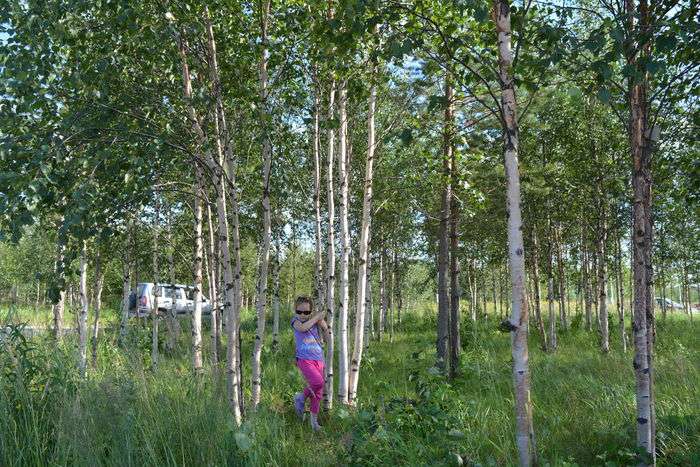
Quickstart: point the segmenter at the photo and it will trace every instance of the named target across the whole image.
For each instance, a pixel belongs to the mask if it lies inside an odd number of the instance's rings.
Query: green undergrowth
[[[387,333],[383,342],[372,341],[363,358],[357,408],[335,407],[322,415],[323,431],[319,436],[297,419],[291,404],[292,395],[302,387],[302,380],[294,365],[292,336],[284,316],[279,350],[272,350],[270,336],[263,352],[263,392],[261,405],[255,413],[248,409],[242,427],[235,426],[227,408],[224,367],[208,367],[201,379],[192,376],[186,319],[177,351],[163,354],[158,369],[150,366],[150,330],[146,323],[134,324],[124,350],[116,347],[113,331],[100,341],[97,368],[90,369],[87,381],[79,381],[75,369],[76,353],[74,335],[57,346],[47,337],[25,340],[17,326],[10,326],[1,355],[0,413],[9,414],[0,418],[0,465],[417,465],[512,465],[516,463],[510,345],[509,335],[498,332],[493,318],[474,327],[466,319],[462,328],[462,352],[458,378],[448,382],[434,366],[435,317],[432,308],[405,313],[392,338]],[[583,331],[575,320],[571,330],[559,334],[559,349],[551,355],[541,352],[536,334],[529,339],[535,431],[540,462],[544,465],[635,465],[635,405],[631,350],[623,355],[616,330],[612,325],[612,351],[607,356],[599,352],[596,334]],[[659,325],[656,352],[656,395],[659,465],[698,465],[700,461],[700,349],[697,325],[675,315]],[[250,358],[254,324],[252,313],[247,312],[242,323],[245,385],[249,391]],[[205,321],[205,352],[209,350],[208,327]]]

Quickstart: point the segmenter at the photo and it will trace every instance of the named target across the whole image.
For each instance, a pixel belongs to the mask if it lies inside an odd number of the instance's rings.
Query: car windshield
[[[164,291],[163,297],[168,298],[174,299],[178,298],[178,289],[174,287],[167,287],[167,286],[162,288]]]
[[[147,284],[138,284],[137,289],[137,296],[141,297],[142,296],[144,295]]]

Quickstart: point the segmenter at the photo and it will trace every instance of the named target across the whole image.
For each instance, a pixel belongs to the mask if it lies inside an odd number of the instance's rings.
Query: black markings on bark
[[[644,424],[648,423],[648,419],[640,417],[636,419],[639,424]]]

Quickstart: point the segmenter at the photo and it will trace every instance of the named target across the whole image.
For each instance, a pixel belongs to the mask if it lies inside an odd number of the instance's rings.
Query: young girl
[[[294,398],[296,413],[303,419],[306,398],[310,398],[311,426],[314,431],[320,430],[317,418],[321,401],[323,396],[324,382],[324,362],[322,342],[319,331],[322,330],[326,339],[328,339],[328,327],[321,312],[315,313],[312,317],[313,306],[312,299],[300,295],[295,301],[295,314],[291,322],[295,334],[296,350],[296,364],[308,385],[302,392],[296,394]]]

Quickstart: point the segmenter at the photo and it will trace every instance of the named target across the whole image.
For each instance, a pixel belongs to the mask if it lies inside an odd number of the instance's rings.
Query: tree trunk
[[[383,246],[380,256],[379,280],[380,292],[380,308],[378,320],[378,339],[381,343],[383,336],[388,303],[387,304],[386,270],[386,252]]]
[[[558,281],[560,310],[560,322],[563,330],[568,330],[567,313],[567,302],[566,283],[564,263],[562,247],[561,230],[561,226],[559,223],[555,229],[555,238],[557,259],[558,277]]]
[[[446,94],[447,104],[445,115],[445,143],[446,157],[450,157],[450,207],[449,228],[450,244],[449,248],[450,270],[450,288],[451,292],[449,302],[450,307],[449,328],[449,377],[454,378],[457,374],[461,349],[460,334],[460,301],[461,291],[459,279],[460,275],[459,250],[459,235],[458,231],[459,215],[459,206],[455,191],[458,183],[456,153],[454,149],[454,111],[453,107],[454,93],[451,86],[447,82],[446,87],[448,91]],[[445,80],[450,80],[448,75]]]
[[[598,235],[598,248],[597,252],[598,258],[598,291],[599,297],[598,302],[601,344],[601,350],[606,353],[609,352],[609,332],[608,321],[607,298],[607,257],[606,253],[607,233],[605,207],[601,205],[601,214],[600,225]]]
[[[541,298],[540,290],[539,267],[539,244],[536,230],[533,229],[533,275],[534,297],[534,305],[537,324],[542,341],[542,350],[547,352],[548,348],[547,337],[541,314],[541,304],[540,306]]]
[[[453,119],[452,114],[452,104],[454,91],[448,76],[445,78],[445,96],[447,104],[445,110],[444,125],[443,162],[443,173],[439,230],[438,231],[438,308],[436,354],[436,364],[439,369],[446,370],[449,357],[448,351],[449,341],[450,316],[449,291],[449,269],[450,262],[449,253],[449,235],[451,190],[450,175],[451,177],[452,147],[450,143],[451,133],[449,129],[450,123]]]
[[[619,324],[619,328],[621,336],[621,344],[623,352],[627,353],[627,337],[625,329],[624,308],[624,295],[623,284],[622,263],[621,240],[620,235],[617,236],[616,253],[616,279],[615,283],[617,299],[617,304]]]
[[[553,238],[551,227],[551,220],[547,220],[549,238],[547,256],[547,291],[549,328],[548,347],[548,352],[554,352],[557,348],[557,331],[556,316],[554,310],[554,285],[553,246],[552,242]]]
[[[338,391],[339,403],[348,404],[348,318],[349,296],[349,264],[350,244],[348,218],[348,194],[349,168],[347,164],[348,153],[347,148],[348,135],[347,96],[347,84],[344,80],[340,85],[339,96],[339,115],[340,123],[338,161],[338,174],[340,185],[340,239],[341,243],[340,282],[340,302],[338,336]]]
[[[364,345],[366,349],[369,345],[370,338],[374,338],[374,324],[373,301],[372,292],[371,269],[371,256],[369,253],[369,243],[368,246],[368,252],[366,270],[366,283],[365,306],[365,313],[366,317],[365,322],[365,332]]]
[[[223,186],[223,175],[209,152],[205,152],[205,160],[215,182],[217,201],[218,233],[224,272],[224,311],[227,317],[227,392],[230,408],[233,414],[236,425],[241,425],[241,406],[239,398],[239,388],[240,384],[237,346],[238,338],[238,302],[234,294],[235,287],[229,248],[225,190]],[[187,46],[183,38],[179,38],[179,49],[182,62],[183,79],[185,100],[188,104],[188,116],[200,141],[200,145],[205,144],[205,135],[202,129],[191,101],[191,83],[186,54]],[[210,53],[212,74],[216,76],[214,86],[217,96],[217,114],[219,118],[215,118],[215,123],[222,122],[215,136],[218,150],[221,146],[221,134],[226,135],[223,125],[223,110],[220,97],[220,86],[215,58],[216,58],[215,48],[214,53]],[[214,46],[211,22],[208,18],[208,9],[205,8],[210,49]],[[228,176],[233,181],[233,171]],[[235,214],[237,206],[233,206]]]
[[[209,202],[206,203],[207,209],[208,247],[210,260],[209,277],[209,289],[211,308],[210,322],[211,328],[210,332],[212,349],[212,364],[216,367],[219,362],[219,356],[221,341],[221,325],[219,311],[219,304],[217,288],[218,280],[217,276],[219,260],[215,248],[214,234],[212,224],[212,217],[211,206]]]
[[[643,68],[650,51],[649,39],[641,39],[646,42],[631,45],[627,53],[627,63],[640,71],[641,81],[630,83],[629,98],[630,115],[629,134],[632,159],[633,215],[632,239],[634,295],[633,314],[633,328],[635,352],[633,360],[636,380],[637,424],[637,447],[647,453],[648,460],[641,460],[644,464],[655,465],[655,437],[653,391],[653,369],[652,365],[653,343],[653,329],[649,328],[649,314],[653,314],[653,310],[648,309],[651,287],[649,272],[651,268],[651,180],[651,165],[647,134],[648,128],[647,75]],[[647,0],[641,0],[638,12],[634,0],[626,0],[625,5],[628,18],[630,35],[636,32],[635,21],[639,18],[641,32],[648,33],[649,23]]]
[[[329,125],[327,136],[327,179],[328,227],[326,251],[327,260],[326,277],[326,316],[329,332],[329,338],[327,344],[325,364],[324,408],[331,410],[333,402],[333,371],[334,355],[335,295],[335,233],[334,229],[335,217],[334,186],[333,168],[334,162],[335,130]],[[333,120],[334,114],[335,82],[331,81],[329,96],[327,121]]]
[[[590,253],[588,249],[583,227],[582,228],[581,246],[583,259],[582,260],[582,286],[584,298],[585,319],[586,331],[592,331],[592,305],[591,300],[590,277]]]
[[[159,291],[158,284],[160,280],[158,261],[158,251],[160,246],[158,240],[158,231],[160,224],[160,204],[158,199],[155,199],[155,205],[153,233],[152,268],[153,272],[154,282],[153,294],[154,298],[151,311],[152,330],[151,341],[151,361],[153,370],[157,369],[159,356],[159,318],[158,314],[159,302]]]
[[[105,272],[101,262],[101,258],[99,252],[96,254],[95,269],[94,300],[93,299],[94,316],[93,329],[91,347],[92,367],[96,369],[97,363],[97,352],[99,329],[99,323],[101,307],[101,299],[104,281]]]
[[[321,203],[320,202],[321,178],[321,165],[320,146],[321,142],[320,127],[321,101],[321,96],[320,87],[317,81],[316,68],[314,67],[313,81],[315,86],[314,90],[314,111],[313,142],[314,170],[314,195],[315,229],[314,298],[319,309],[324,309],[322,253]]]
[[[130,255],[132,243],[132,236],[131,223],[127,224],[126,243],[123,250],[123,260],[122,305],[120,326],[119,333],[119,344],[124,345],[128,327],[131,285],[130,268],[131,270]],[[138,310],[138,295],[136,298],[136,313]],[[133,292],[136,293],[136,287]]]
[[[272,272],[273,278],[273,287],[272,304],[273,320],[272,343],[272,349],[277,352],[279,345],[279,335],[280,313],[280,260],[279,256],[280,250],[278,239],[276,243],[275,253]]]
[[[507,184],[507,198],[508,246],[512,288],[512,312],[508,327],[511,329],[516,421],[516,443],[518,447],[520,466],[527,466],[537,463],[530,393],[530,379],[528,361],[527,335],[528,317],[525,288],[524,253],[520,200],[520,183],[518,163],[518,142],[519,138],[515,92],[512,70],[510,4],[509,0],[494,0],[494,20],[498,36],[499,62],[499,79],[501,87],[501,103],[505,144],[505,168]]]
[[[82,379],[86,379],[87,361],[87,331],[88,309],[87,284],[87,250],[86,241],[82,240],[79,275],[79,288],[81,308],[78,314],[79,357],[78,366],[79,374]]]
[[[169,352],[173,352],[176,346],[180,332],[180,327],[176,315],[176,310],[174,306],[166,312],[166,324],[168,331],[168,339],[166,343],[166,350]],[[176,283],[175,275],[172,234],[172,207],[168,207],[166,230],[168,248],[168,252],[167,256],[169,269],[169,280],[172,285]]]
[[[203,369],[201,323],[202,309],[202,298],[203,276],[202,264],[204,251],[203,246],[203,208],[202,204],[204,201],[204,175],[200,164],[195,163],[195,183],[193,211],[194,225],[194,262],[193,266],[194,278],[194,304],[191,319],[192,353],[194,374],[198,376],[202,373]]]
[[[56,259],[54,267],[54,273],[56,277],[56,283],[58,290],[58,295],[57,300],[53,306],[53,331],[54,337],[57,341],[62,337],[63,331],[63,324],[66,292],[65,291],[65,237],[60,233],[60,223],[57,232],[57,248]]]
[[[368,293],[367,288],[369,281],[369,259],[372,199],[372,194],[374,153],[376,145],[375,140],[375,128],[376,86],[373,80],[370,90],[368,106],[368,145],[366,157],[362,217],[359,242],[359,253],[356,282],[357,286],[355,328],[353,351],[349,379],[349,403],[355,406],[356,402],[359,376],[364,346],[364,340],[366,329],[365,322],[368,306],[367,301]],[[377,73],[376,64],[373,69],[373,76]]]
[[[263,236],[260,247],[260,258],[256,296],[257,329],[255,336],[252,363],[252,408],[256,409],[260,401],[261,381],[261,360],[262,348],[264,343],[265,315],[267,300],[267,291],[269,256],[271,237],[270,184],[270,175],[272,152],[272,145],[270,139],[268,99],[268,63],[269,55],[267,31],[270,12],[270,0],[264,0],[261,5],[261,34],[262,54],[259,66],[260,98],[261,102],[259,118],[262,130],[263,189],[261,202],[263,214]]]

